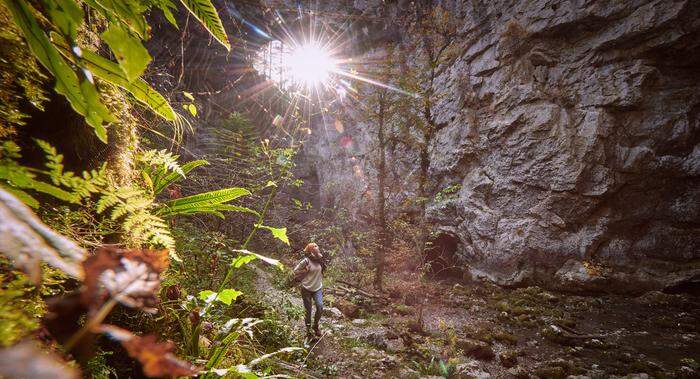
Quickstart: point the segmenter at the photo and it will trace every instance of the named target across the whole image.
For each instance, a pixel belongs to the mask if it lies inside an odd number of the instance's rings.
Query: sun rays
[[[349,15],[332,14],[328,16],[322,12],[297,8],[278,8],[265,10],[263,18],[268,22],[271,18],[275,26],[262,35],[247,19],[243,24],[249,26],[251,33],[259,43],[248,42],[246,55],[252,59],[252,67],[265,81],[241,92],[242,101],[274,98],[286,102],[286,110],[281,116],[284,124],[303,118],[307,130],[313,117],[320,116],[325,127],[328,113],[345,108],[363,106],[359,93],[360,83],[382,88],[408,96],[416,96],[373,76],[371,72],[374,62],[354,57],[356,51],[351,47],[355,42],[351,41],[354,24],[358,19]]]

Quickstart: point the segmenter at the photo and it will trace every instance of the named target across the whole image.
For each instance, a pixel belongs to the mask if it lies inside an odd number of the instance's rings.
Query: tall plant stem
[[[63,345],[65,351],[70,351],[80,339],[82,339],[86,333],[101,323],[116,305],[117,301],[112,297],[108,302],[104,304],[94,316],[87,321],[83,327],[70,337],[70,339]]]
[[[259,228],[259,225],[262,225],[265,216],[268,209],[278,190],[278,187],[274,187],[270,193],[262,210],[259,215],[257,222],[254,224],[253,228],[249,234],[241,247],[241,250],[245,250]],[[231,279],[233,275],[234,269],[233,265],[229,265],[226,275],[224,279],[221,283],[219,287],[217,292],[220,292],[224,290],[226,285]]]

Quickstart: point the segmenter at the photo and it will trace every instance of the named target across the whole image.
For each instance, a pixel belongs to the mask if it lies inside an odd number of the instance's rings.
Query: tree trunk
[[[426,208],[428,197],[427,185],[429,164],[429,143],[432,137],[430,131],[433,129],[427,129],[423,135],[423,142],[421,146],[419,168],[418,192],[420,212],[418,244],[417,248],[420,259],[423,264],[425,247],[426,247],[428,234],[427,231]]]
[[[385,253],[388,248],[388,238],[386,214],[386,196],[385,191],[386,179],[385,124],[385,97],[380,95],[379,99],[378,126],[378,135],[379,161],[377,173],[378,185],[377,211],[378,215],[378,232],[379,244],[378,248],[375,252],[376,268],[374,281],[374,285],[377,290],[383,291],[383,279],[385,264]]]

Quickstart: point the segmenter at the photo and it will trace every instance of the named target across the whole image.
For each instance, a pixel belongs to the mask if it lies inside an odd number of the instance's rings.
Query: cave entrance
[[[425,251],[425,261],[429,266],[428,275],[436,279],[461,279],[463,274],[460,264],[456,257],[457,249],[460,241],[456,236],[445,233],[440,233],[435,237],[430,239],[428,246]]]

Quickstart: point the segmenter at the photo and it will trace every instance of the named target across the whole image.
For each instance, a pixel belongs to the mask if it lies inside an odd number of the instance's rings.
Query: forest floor
[[[310,352],[299,364],[286,366],[289,375],[297,377],[383,378],[388,377],[419,378],[432,376],[458,378],[558,378],[661,377],[700,378],[700,297],[652,292],[636,298],[609,295],[585,296],[550,292],[537,287],[506,289],[485,283],[461,284],[390,276],[387,280],[394,288],[381,300],[369,298],[349,286],[330,279],[324,290],[326,310],[322,323],[323,337],[309,346]],[[296,314],[289,321],[297,336],[303,336],[302,303],[296,290],[276,285],[272,274],[259,268],[256,283],[258,292],[281,313]]]

